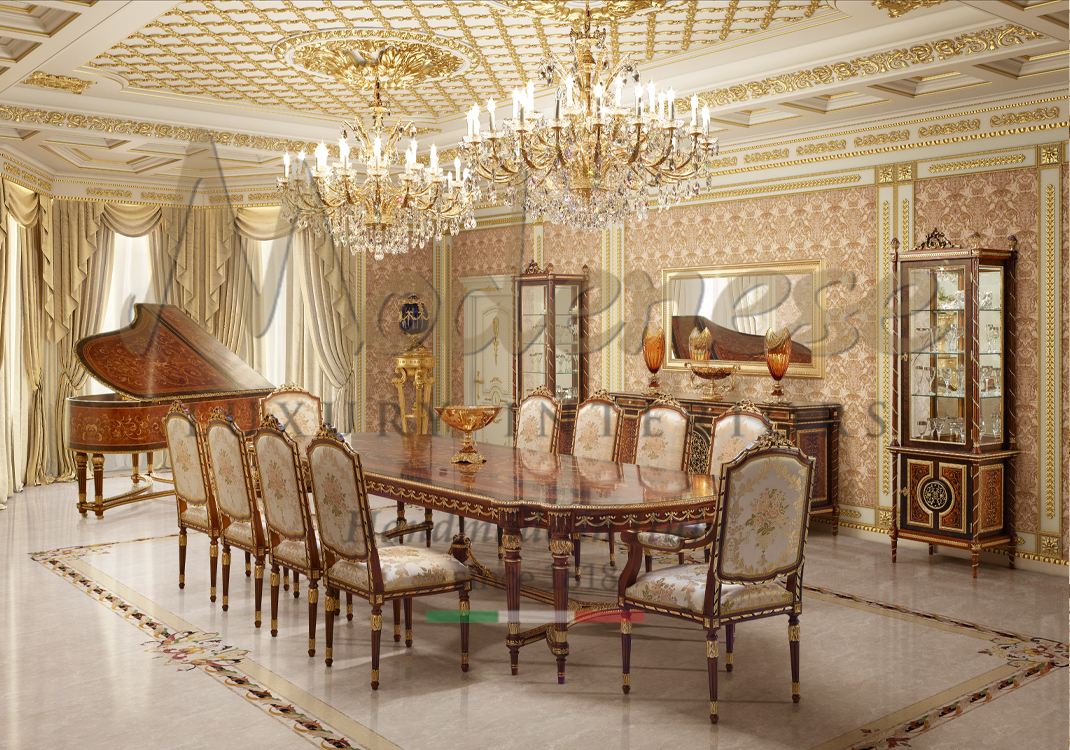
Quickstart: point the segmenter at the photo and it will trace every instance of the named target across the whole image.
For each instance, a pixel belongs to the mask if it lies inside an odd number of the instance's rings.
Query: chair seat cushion
[[[254,545],[253,531],[251,521],[234,521],[223,530],[224,537],[234,543],[250,547]]]
[[[207,529],[209,526],[209,518],[207,505],[187,505],[187,509],[180,514],[181,521],[185,524]]]
[[[421,586],[446,584],[468,580],[471,576],[470,570],[451,555],[422,548],[402,546],[378,548],[385,591],[405,589]],[[327,576],[344,584],[366,590],[370,588],[367,563],[338,560],[327,572]]]
[[[294,540],[284,539],[277,546],[272,549],[272,559],[284,564],[289,563],[300,566],[307,567],[309,563],[308,562],[306,547],[304,540]]]
[[[709,568],[709,563],[666,568],[643,574],[626,591],[626,597],[644,602],[679,608],[702,614]],[[773,608],[792,604],[792,596],[781,581],[752,585],[724,584],[721,588],[721,615]]]

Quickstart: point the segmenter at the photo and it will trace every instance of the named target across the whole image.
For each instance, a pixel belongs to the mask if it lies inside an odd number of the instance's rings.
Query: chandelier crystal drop
[[[439,238],[446,232],[456,235],[462,228],[474,228],[474,202],[479,199],[479,190],[466,167],[462,171],[459,158],[454,160],[452,172],[439,166],[436,148],[433,144],[427,169],[417,161],[416,129],[410,124],[403,127],[400,120],[387,131],[383,120],[390,115],[376,77],[371,132],[359,121],[343,124],[338,163],[327,165],[328,149],[323,142],[315,149],[316,166],[309,164],[303,151],[298,155],[295,172],[292,176],[290,154],[284,156],[285,177],[279,179],[283,218],[301,228],[311,228],[318,241],[328,231],[337,244],[354,252],[372,253],[376,259],[418,248],[432,237]],[[410,139],[402,167],[397,141],[407,133]],[[357,142],[351,149],[347,132],[352,132]],[[364,165],[363,175],[355,166]]]
[[[553,117],[534,109],[534,81],[529,81],[525,90],[513,90],[513,117],[498,121],[494,99],[488,100],[489,130],[482,132],[478,105],[468,113],[468,134],[460,145],[473,171],[490,184],[490,200],[498,200],[500,188],[513,203],[522,193],[525,212],[588,232],[635,216],[644,217],[653,196],[660,210],[698,195],[703,188],[710,189],[711,159],[718,154],[717,138],[709,139],[709,107],[702,107],[702,125],[698,126],[698,97],[691,96],[690,124],[677,120],[674,90],[658,92],[651,82],[644,92],[635,63],[624,57],[611,66],[606,45],[606,30],[592,30],[589,6],[582,31],[574,29],[570,32],[573,62],[566,64],[554,53],[540,68],[541,79],[556,89]],[[626,77],[634,83],[632,106],[622,106]]]

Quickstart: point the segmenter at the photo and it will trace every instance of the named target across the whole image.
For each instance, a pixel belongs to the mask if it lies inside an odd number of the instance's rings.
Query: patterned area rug
[[[107,554],[113,546],[167,537],[155,537],[122,542],[63,548],[31,554],[32,558],[151,637],[145,650],[164,660],[164,664],[185,671],[203,671],[220,684],[244,698],[319,748],[367,748],[341,734],[308,710],[282,698],[253,679],[245,668],[247,651],[224,644],[217,633],[172,629],[73,567],[72,562],[96,555]],[[890,726],[885,718],[820,746],[857,750],[879,750],[911,746],[911,742],[920,735],[992,702],[997,698],[1069,665],[1067,644],[984,627],[986,626],[816,587],[805,587],[807,596],[970,635],[990,643],[981,652],[999,660],[993,666],[1003,671],[1000,677],[908,717],[897,716]],[[673,565],[675,556],[663,556],[660,562]]]

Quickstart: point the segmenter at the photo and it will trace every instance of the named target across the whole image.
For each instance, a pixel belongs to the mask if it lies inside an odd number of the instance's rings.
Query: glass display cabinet
[[[544,271],[533,260],[519,276],[514,277],[515,318],[517,329],[515,339],[514,397],[517,404],[539,386],[544,386],[562,403],[583,401],[587,396],[588,381],[587,324],[587,274],[570,275],[554,273],[552,264],[548,264]]]
[[[1014,293],[1016,238],[1010,237],[1004,249],[982,248],[980,235],[974,234],[963,247],[952,244],[936,229],[914,249],[899,253],[897,240],[892,241],[892,260],[897,282],[893,318],[896,368],[893,378],[893,434],[889,447],[895,463],[893,493],[897,504],[892,533],[892,556],[895,563],[898,538],[928,543],[930,555],[938,544],[971,551],[974,578],[977,574],[978,553],[983,549],[1006,548],[1013,568],[1013,520],[1007,516],[1007,495],[1014,486],[1015,426],[1014,415],[1015,297]]]

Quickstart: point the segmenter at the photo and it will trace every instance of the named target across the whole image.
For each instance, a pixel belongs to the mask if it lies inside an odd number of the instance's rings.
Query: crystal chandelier
[[[590,232],[647,212],[652,190],[660,209],[698,195],[703,183],[710,188],[710,161],[718,152],[717,139],[709,139],[709,107],[702,107],[702,128],[697,123],[698,98],[692,95],[690,126],[676,119],[674,90],[658,93],[653,83],[648,83],[645,102],[636,65],[625,57],[611,66],[606,47],[606,30],[591,30],[591,14],[588,6],[582,31],[574,28],[570,33],[573,62],[567,65],[555,54],[541,63],[540,78],[557,88],[552,118],[534,109],[534,82],[528,81],[526,91],[513,90],[513,118],[497,123],[494,99],[487,101],[490,131],[481,132],[478,105],[468,113],[468,134],[460,145],[474,172],[490,183],[491,199],[495,200],[498,186],[504,186],[507,199],[517,202],[517,189],[526,187],[523,206],[528,214],[547,216],[550,221]],[[620,106],[626,76],[635,83],[632,107]]]
[[[390,114],[383,100],[380,81],[376,75],[371,133],[361,121],[343,124],[338,146],[339,162],[327,165],[328,149],[322,141],[315,151],[316,167],[306,163],[304,151],[297,155],[296,173],[292,176],[289,152],[284,157],[285,176],[279,180],[283,218],[301,228],[311,227],[318,240],[328,230],[336,243],[354,252],[372,253],[376,259],[417,248],[433,236],[440,238],[445,231],[455,235],[463,228],[474,228],[473,206],[479,192],[466,167],[462,172],[459,159],[455,159],[453,172],[439,167],[436,147],[432,144],[428,168],[417,162],[416,130],[412,125],[402,126],[400,119],[387,133],[383,119]],[[398,141],[407,131],[410,141],[404,157],[404,172],[399,171]],[[351,131],[357,142],[353,162],[347,131]],[[366,165],[363,176],[354,168],[354,164]]]

